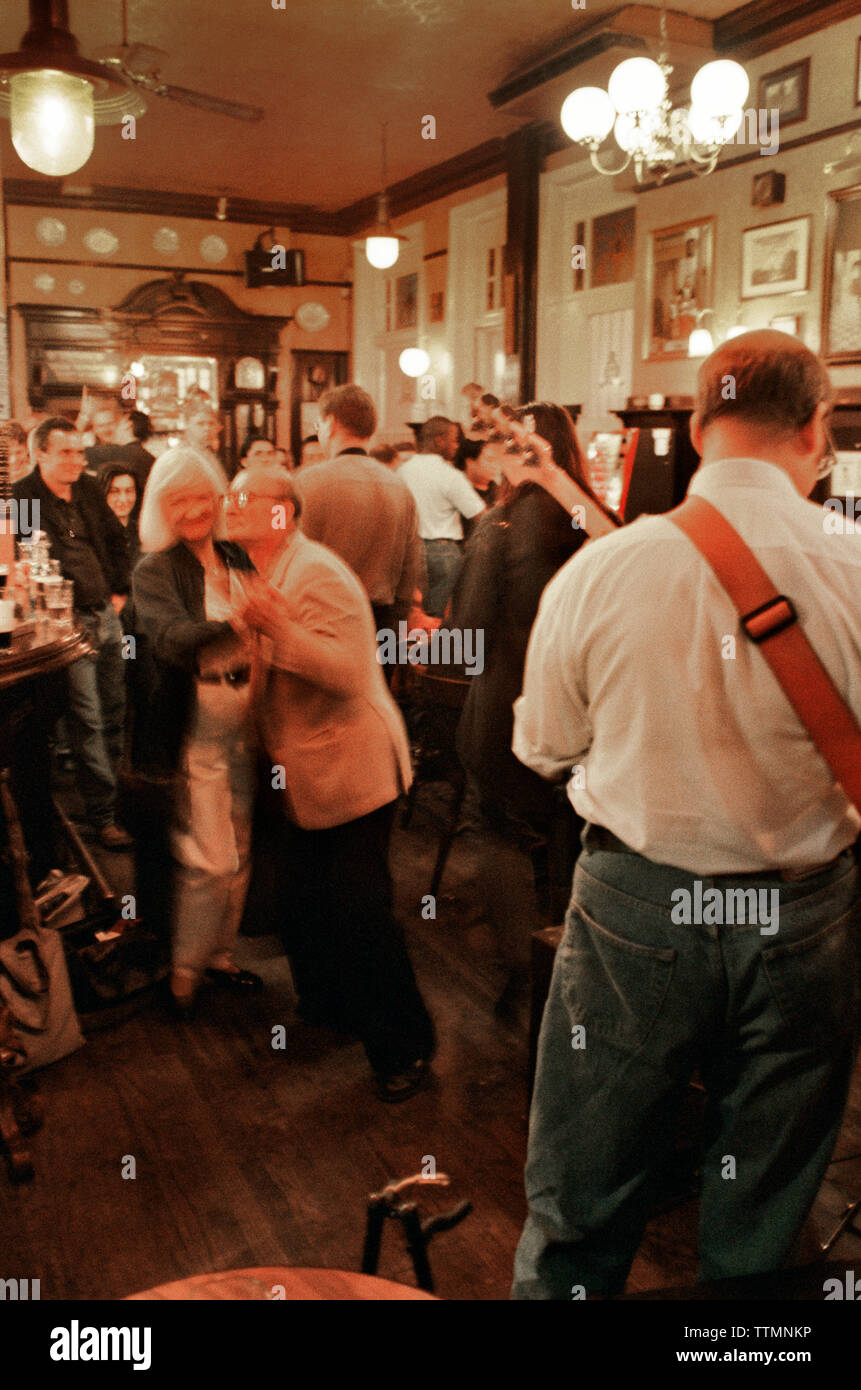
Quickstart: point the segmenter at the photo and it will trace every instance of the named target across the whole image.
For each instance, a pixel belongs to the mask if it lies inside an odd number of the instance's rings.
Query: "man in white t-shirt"
[[[424,607],[429,616],[442,617],[456,580],[462,562],[463,540],[462,518],[472,519],[485,509],[483,501],[462,472],[453,466],[459,443],[458,426],[445,417],[437,416],[425,422],[421,432],[421,452],[409,459],[397,472],[415,498],[420,535],[424,543],[428,579]]]

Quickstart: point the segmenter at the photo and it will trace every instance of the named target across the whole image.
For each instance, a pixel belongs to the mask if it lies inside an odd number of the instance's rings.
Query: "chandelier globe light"
[[[427,372],[430,365],[430,357],[424,349],[418,348],[407,348],[402,351],[399,357],[399,365],[402,372],[407,376],[413,378],[418,378]]]
[[[606,92],[598,87],[578,88],[567,96],[560,114],[561,125],[571,140],[588,149],[592,166],[601,174],[612,177],[621,173],[632,163],[638,183],[653,177],[660,183],[672,169],[684,166],[703,176],[714,171],[721,149],[733,139],[742,124],[750,80],[740,64],[724,59],[708,62],[696,74],[691,85],[691,107],[674,107],[669,95],[669,77],[674,70],[668,61],[666,15],[662,10],[660,18],[661,47],[656,61],[645,57],[627,58],[613,69]],[[598,150],[611,131],[625,159],[613,168],[603,163]]]

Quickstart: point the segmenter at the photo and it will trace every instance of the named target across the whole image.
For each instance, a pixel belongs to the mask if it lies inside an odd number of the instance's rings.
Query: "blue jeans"
[[[463,542],[454,540],[424,540],[427,572],[427,591],[425,596],[424,611],[430,616],[442,618],[456,581],[463,561]]]
[[[96,651],[94,655],[79,658],[67,671],[68,710],[67,721],[71,746],[76,765],[79,790],[84,800],[88,821],[97,830],[113,822],[116,797],[116,771],[123,752],[125,708],[125,663],[122,657],[122,628],[112,605],[108,604],[93,614],[76,614],[76,619]]]
[[[848,851],[831,867],[807,879],[703,877],[702,888],[779,889],[779,929],[762,935],[759,925],[676,925],[671,919],[671,893],[681,888],[693,894],[695,876],[631,853],[589,852],[588,826],[541,1028],[526,1173],[529,1212],[516,1255],[512,1298],[571,1299],[575,1288],[604,1295],[621,1293],[672,1145],[679,1106],[693,1069],[699,1067],[707,1091],[699,1243],[699,1279],[708,1280],[773,1270],[787,1261],[818,1191],[838,1136],[852,1072],[859,1016],[861,915],[854,858]]]

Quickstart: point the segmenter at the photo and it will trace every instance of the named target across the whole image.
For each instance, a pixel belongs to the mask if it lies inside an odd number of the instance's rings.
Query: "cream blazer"
[[[401,714],[391,696],[379,663],[372,609],[364,589],[349,567],[332,551],[294,531],[267,577],[288,604],[282,633],[274,640],[261,635],[252,679],[256,722],[266,755],[272,762],[273,787],[282,787],[289,818],[304,829],[325,829],[357,819],[396,799],[412,782],[408,738]]]

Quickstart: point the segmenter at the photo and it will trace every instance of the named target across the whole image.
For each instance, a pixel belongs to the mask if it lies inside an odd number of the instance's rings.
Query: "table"
[[[324,1301],[439,1301],[436,1296],[419,1289],[372,1276],[334,1269],[277,1267],[273,1266],[232,1270],[200,1275],[169,1283],[129,1296],[125,1301],[161,1300],[166,1301],[273,1301],[273,1288],[277,1291],[274,1301]]]

